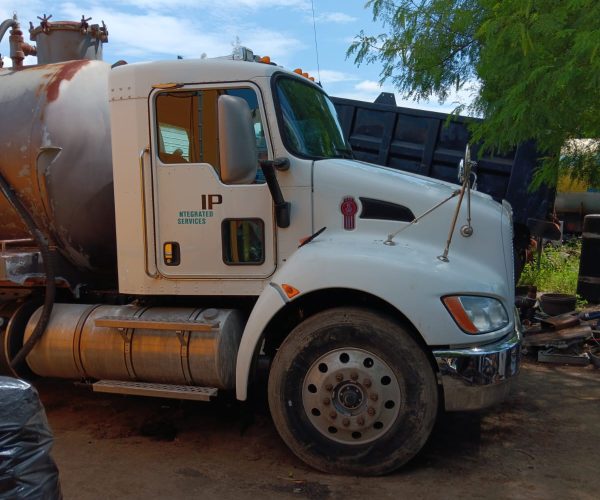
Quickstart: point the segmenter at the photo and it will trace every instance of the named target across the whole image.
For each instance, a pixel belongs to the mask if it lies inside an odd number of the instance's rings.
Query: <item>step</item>
[[[140,382],[130,381],[102,380],[92,384],[92,388],[94,392],[134,395],[165,398],[204,401],[210,401],[210,398],[217,396],[218,388],[165,384]]]

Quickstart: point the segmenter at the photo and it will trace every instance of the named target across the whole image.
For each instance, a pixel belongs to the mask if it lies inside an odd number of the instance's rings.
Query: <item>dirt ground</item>
[[[314,499],[457,498],[600,499],[600,369],[554,366],[525,362],[517,388],[507,402],[492,410],[480,413],[447,414],[441,419],[425,449],[408,466],[394,474],[383,478],[363,478],[328,475],[313,470],[298,460],[280,440],[266,411],[258,411],[223,402],[207,404],[89,393],[64,382],[42,382],[37,384],[55,435],[54,457],[60,469],[62,489],[66,500],[108,499],[193,498],[211,499],[304,498]]]

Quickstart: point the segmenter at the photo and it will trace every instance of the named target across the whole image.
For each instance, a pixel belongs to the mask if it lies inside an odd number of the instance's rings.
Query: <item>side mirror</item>
[[[254,182],[257,172],[257,150],[251,111],[246,101],[242,98],[228,95],[221,95],[218,100],[218,120],[221,181],[226,184],[248,184]]]
[[[465,149],[465,157],[464,157],[466,165],[470,164],[471,160],[470,144],[469,146],[468,142]]]
[[[457,175],[459,183],[462,184],[464,183],[465,179],[470,179],[472,167],[476,164],[471,161],[470,145],[467,143],[465,151],[464,159],[460,159],[458,170],[458,175]]]

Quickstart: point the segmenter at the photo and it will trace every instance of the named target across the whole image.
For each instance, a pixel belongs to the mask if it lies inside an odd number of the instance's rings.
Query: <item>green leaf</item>
[[[390,81],[406,97],[425,99],[435,96],[442,101],[455,91],[474,82],[479,82],[479,91],[467,111],[484,117],[485,121],[472,125],[473,134],[488,150],[503,151],[532,138],[546,155],[534,176],[533,185],[556,184],[559,175],[560,153],[566,142],[574,138],[600,138],[600,1],[591,0],[370,0],[366,5],[384,28],[380,34],[366,36],[362,31],[347,51],[357,64],[367,63],[381,65],[381,82]],[[571,162],[568,173],[593,186],[600,185],[600,154]]]

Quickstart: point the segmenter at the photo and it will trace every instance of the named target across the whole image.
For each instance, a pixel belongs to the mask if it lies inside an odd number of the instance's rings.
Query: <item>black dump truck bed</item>
[[[344,132],[352,148],[355,158],[361,160],[451,182],[457,183],[458,165],[471,138],[466,124],[474,118],[453,115],[448,122],[448,114],[400,107],[396,106],[393,94],[383,92],[374,103],[332,97]],[[500,201],[505,198],[512,206],[515,228],[515,245],[518,255],[529,243],[528,219],[546,219],[554,204],[554,190],[543,188],[531,193],[528,188],[539,159],[534,142],[526,142],[518,146],[515,150],[503,155],[479,155],[479,144],[472,144],[472,157],[476,160],[477,190],[488,194]]]

